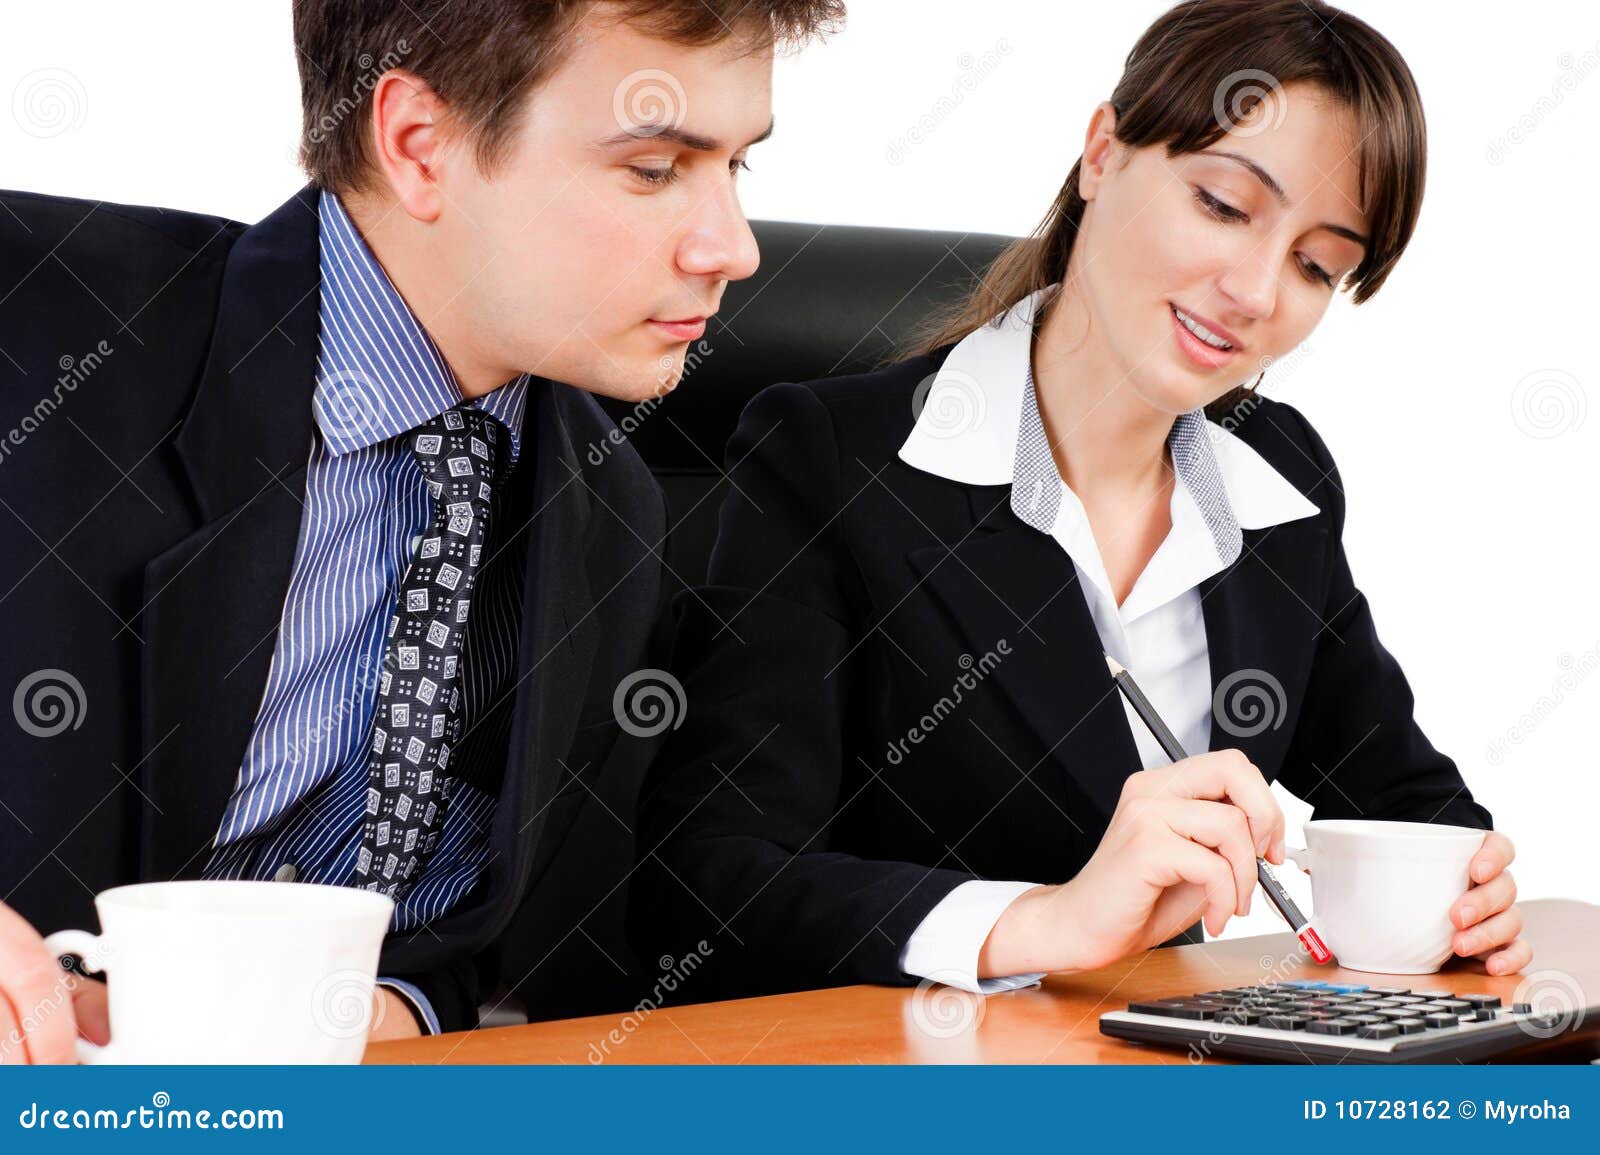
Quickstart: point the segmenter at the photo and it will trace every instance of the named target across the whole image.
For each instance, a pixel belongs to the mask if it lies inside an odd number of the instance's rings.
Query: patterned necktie
[[[387,630],[371,751],[365,817],[357,859],[355,884],[398,898],[417,877],[438,844],[454,780],[448,772],[451,751],[461,736],[462,653],[471,593],[489,533],[493,495],[509,446],[509,434],[495,418],[468,404],[447,411],[412,431],[411,448],[435,501],[434,516],[402,578],[399,596]]]

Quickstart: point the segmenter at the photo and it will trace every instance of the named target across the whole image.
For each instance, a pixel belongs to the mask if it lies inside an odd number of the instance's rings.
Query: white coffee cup
[[[1450,906],[1470,887],[1469,864],[1486,837],[1486,830],[1418,822],[1334,819],[1309,821],[1305,826],[1306,849],[1286,847],[1286,857],[1310,872],[1313,904],[1312,923],[1342,968],[1386,974],[1427,974],[1436,972],[1451,955],[1455,928],[1449,917]]]
[[[88,969],[106,971],[111,1038],[104,1048],[79,1038],[78,1058],[85,1063],[321,1064],[354,1063],[361,1060],[372,1015],[374,985],[380,950],[394,907],[389,897],[356,888],[283,882],[229,881],[178,881],[124,886],[103,891],[95,900],[102,934],[67,929],[48,936],[44,945],[53,955],[81,955]]]

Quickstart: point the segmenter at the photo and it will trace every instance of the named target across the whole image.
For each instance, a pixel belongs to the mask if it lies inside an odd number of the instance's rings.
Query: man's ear
[[[391,69],[381,76],[373,89],[369,129],[374,167],[396,201],[414,219],[427,224],[437,219],[444,206],[444,198],[436,181],[449,139],[447,128],[447,107],[424,81],[404,69]]]
[[[1121,149],[1115,137],[1116,111],[1110,101],[1103,101],[1095,108],[1088,125],[1079,173],[1079,194],[1085,202],[1094,200],[1101,182]]]

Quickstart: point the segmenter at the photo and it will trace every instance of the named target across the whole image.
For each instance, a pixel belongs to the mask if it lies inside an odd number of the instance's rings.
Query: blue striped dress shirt
[[[324,190],[320,198],[320,338],[306,492],[294,562],[265,692],[205,875],[212,878],[278,879],[343,885],[352,882],[366,803],[370,748],[386,630],[405,568],[433,515],[433,499],[404,435],[463,400],[452,372],[365,243],[336,196]],[[464,736],[453,771],[458,778],[435,853],[396,907],[392,930],[411,930],[447,913],[476,882],[487,858],[494,796],[505,760],[510,710],[501,709],[515,676],[522,598],[522,557],[496,550],[506,526],[494,526],[469,616],[462,674]],[[520,458],[529,377],[523,374],[473,402],[508,428],[513,464]],[[438,1023],[414,987],[396,982],[435,1028]]]

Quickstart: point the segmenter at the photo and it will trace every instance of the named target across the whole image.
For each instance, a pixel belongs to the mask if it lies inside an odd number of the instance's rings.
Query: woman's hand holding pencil
[[[1125,780],[1118,804],[1094,855],[1069,883],[1033,888],[1014,901],[992,930],[979,956],[979,977],[1042,971],[1091,970],[1161,943],[1193,923],[1203,913],[1207,930],[1218,935],[1231,915],[1248,913],[1257,879],[1257,856],[1279,865],[1283,862],[1285,818],[1261,772],[1238,750],[1222,750],[1186,758],[1174,764],[1134,773]]]

